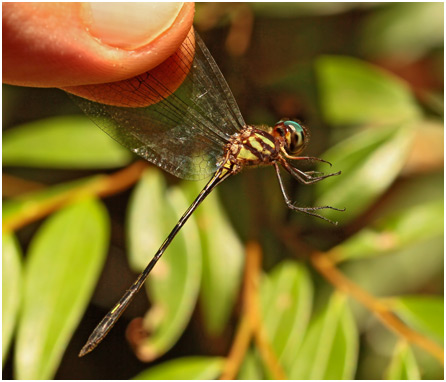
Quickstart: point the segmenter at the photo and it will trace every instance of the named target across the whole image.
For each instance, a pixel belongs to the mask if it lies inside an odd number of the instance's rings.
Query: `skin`
[[[175,19],[166,26],[160,35],[136,48],[128,49],[107,44],[97,37],[91,34],[84,6],[80,3],[3,3],[3,82],[14,85],[36,87],[55,87],[64,88],[73,93],[82,95],[82,86],[91,85],[98,87],[96,101],[101,102],[101,94],[109,93],[109,86],[104,84],[128,79],[152,69],[162,63],[177,50],[191,29],[194,15],[194,3],[184,3]],[[106,96],[110,100],[110,93]]]

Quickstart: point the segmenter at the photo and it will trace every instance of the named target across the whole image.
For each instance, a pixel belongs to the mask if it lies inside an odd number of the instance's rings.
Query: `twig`
[[[335,266],[328,254],[315,252],[309,257],[316,269],[331,283],[339,290],[351,296],[372,312],[386,326],[400,336],[408,341],[417,345],[431,354],[443,364],[444,360],[444,350],[434,342],[410,328],[403,322],[392,312],[387,304],[367,292],[343,275]]]
[[[247,243],[243,298],[243,310],[241,319],[231,348],[228,356],[220,379],[224,380],[235,379],[239,370],[252,338],[254,337],[262,358],[275,379],[286,379],[285,375],[266,337],[266,335],[261,323],[261,319],[259,299],[259,290],[261,267],[261,250],[258,244],[254,242]]]
[[[246,306],[246,312],[254,329],[254,337],[261,356],[268,368],[271,372],[274,379],[278,379],[282,380],[287,379],[282,367],[279,362],[268,340],[265,329],[262,324],[259,290],[260,282],[261,260],[261,248],[256,242],[250,242],[247,247],[247,261],[250,260],[251,264],[251,268],[256,270],[256,272],[252,272],[251,278],[247,280],[251,283],[249,296]]]
[[[2,181],[3,185],[2,190],[2,197],[4,198],[13,197],[17,197],[18,195],[39,190],[45,188],[45,185],[41,183],[32,181],[14,176],[9,174],[3,173],[2,176]]]
[[[249,346],[253,333],[253,329],[247,316],[248,315],[243,315],[237,329],[237,331],[228,356],[224,365],[223,371],[220,377],[221,380],[230,380],[235,379]]]
[[[444,350],[434,342],[410,328],[393,313],[388,303],[384,302],[386,299],[380,299],[373,296],[343,275],[336,267],[336,263],[339,258],[335,248],[331,251],[324,253],[317,252],[303,242],[298,241],[296,236],[283,230],[278,233],[286,245],[295,253],[303,253],[307,254],[316,270],[322,274],[329,282],[339,290],[349,295],[371,311],[382,323],[399,336],[409,342],[416,344],[431,354],[443,364],[444,362]]]
[[[134,184],[140,177],[144,168],[148,165],[143,161],[139,161],[134,163],[126,168],[108,176],[104,175],[99,176],[91,181],[82,184],[75,188],[70,189],[48,198],[41,201],[37,201],[29,208],[24,209],[8,217],[3,220],[3,232],[13,231],[21,228],[48,215],[84,195],[94,195],[102,197],[112,195],[122,191]],[[16,199],[18,200],[30,198],[30,193]]]

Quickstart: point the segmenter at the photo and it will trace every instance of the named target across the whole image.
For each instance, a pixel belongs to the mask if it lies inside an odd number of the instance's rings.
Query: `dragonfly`
[[[325,174],[314,171],[303,171],[292,165],[291,161],[312,161],[327,162],[317,157],[299,156],[309,142],[309,130],[297,120],[283,119],[276,123],[274,127],[249,125],[245,123],[230,89],[212,56],[197,32],[192,29],[176,53],[154,69],[129,80],[107,84],[107,94],[99,94],[96,86],[84,86],[82,96],[72,96],[83,111],[102,129],[114,139],[137,154],[168,172],[180,178],[197,180],[212,176],[195,200],[182,216],[138,278],[96,327],[79,353],[80,358],[92,351],[105,337],[141,288],[153,268],[187,220],[208,195],[222,182],[248,166],[269,165],[274,166],[280,188],[287,206],[291,209],[331,221],[317,212],[324,209],[345,210],[329,206],[311,207],[296,206],[286,192],[280,169],[281,167],[295,179],[304,184],[312,184],[332,176],[338,175],[342,172]],[[101,95],[101,103],[94,101]]]

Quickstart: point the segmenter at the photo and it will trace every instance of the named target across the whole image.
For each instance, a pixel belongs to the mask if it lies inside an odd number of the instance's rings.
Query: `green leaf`
[[[419,369],[414,355],[411,350],[409,345],[405,342],[400,342],[396,347],[390,364],[388,368],[385,373],[385,379],[392,380],[420,380],[421,378]]]
[[[246,353],[236,379],[241,380],[262,380],[266,378],[264,378],[262,365],[258,355],[253,349],[249,349]]]
[[[20,379],[51,379],[54,375],[68,343],[88,303],[102,268],[106,253],[109,231],[107,214],[102,204],[96,200],[85,199],[65,208],[52,216],[44,223],[32,240],[26,262],[24,279],[23,308],[19,323],[15,354],[15,378]]]
[[[365,22],[360,45],[365,54],[374,56],[379,55],[386,57],[397,57],[400,63],[405,60],[413,61],[420,58],[430,50],[436,48],[443,48],[444,42],[444,4],[441,2],[406,2],[397,4],[389,4],[376,12],[372,13],[368,20]]]
[[[443,235],[444,229],[444,205],[443,200],[429,200],[424,203],[410,207],[378,221],[372,225],[363,229],[353,236],[348,239],[336,248],[337,260],[355,259],[379,255],[405,247],[434,237]]]
[[[397,77],[363,61],[351,57],[335,56],[323,56],[316,61],[316,68],[319,86],[322,111],[327,122],[334,125],[347,124],[372,124],[377,125],[410,121],[420,116],[420,111],[411,93],[409,86]]]
[[[168,351],[176,342],[183,332],[190,319],[198,297],[201,277],[201,251],[197,226],[192,216],[188,222],[184,225],[150,275],[146,286],[152,305],[144,320],[144,327],[151,335],[143,341],[138,349],[139,358],[146,360],[153,360]],[[159,172],[152,169],[145,173],[134,192],[130,208],[128,226],[129,231],[130,262],[141,270],[145,267],[179,219],[189,206],[182,192],[177,188],[170,189],[166,194],[165,187]]]
[[[188,357],[180,358],[154,366],[138,374],[134,379],[139,380],[210,380],[215,379],[218,377],[222,370],[224,359],[219,357]]]
[[[18,311],[20,306],[22,295],[22,265],[21,252],[18,244],[14,236],[9,233],[3,233],[2,236],[2,363],[4,363],[7,355],[16,324]]]
[[[268,277],[263,280],[261,287],[262,315],[262,319],[266,332],[275,354],[278,358],[280,363],[288,374],[295,361],[295,355],[303,340],[311,314],[312,306],[313,289],[310,276],[306,268],[302,265],[295,262],[285,261],[275,267]]]
[[[397,315],[401,317],[408,325],[421,332],[430,336],[440,344],[443,345],[444,333],[444,297],[428,295],[413,295],[411,296],[406,296],[395,299],[394,309]]]
[[[202,283],[200,291],[200,306],[208,332],[212,335],[219,335],[224,329],[229,318],[237,297],[241,281],[244,258],[244,248],[228,220],[219,202],[217,191],[215,189],[197,210],[195,216],[200,229],[200,234],[203,251],[203,260]],[[196,182],[189,182],[186,186],[191,201],[201,192],[201,185]]]
[[[342,222],[346,222],[353,219],[366,210],[391,184],[398,175],[406,160],[413,138],[413,125],[404,125],[400,127],[388,127],[367,129],[334,146],[323,155],[324,159],[334,163],[333,171],[342,170],[342,175],[330,178],[316,184],[316,192],[318,197],[314,205],[330,205],[340,208],[344,207],[348,210],[344,213],[330,210],[324,210],[324,216]]]
[[[398,296],[408,291],[421,290],[428,285],[435,285],[436,281],[442,279],[444,262],[444,241],[443,237],[436,237],[428,240],[404,247],[385,256],[378,256],[356,261],[349,261],[344,263],[342,269],[344,274],[353,282],[357,284],[370,293],[376,296]]]
[[[21,125],[4,132],[3,139],[3,164],[7,166],[18,166],[67,169],[76,168],[88,169],[93,168],[111,168],[123,166],[129,163],[132,158],[131,153],[105,134],[91,122],[88,118],[80,116],[62,116],[36,121]]]
[[[353,379],[355,371],[358,351],[358,335],[355,323],[351,313],[345,296],[338,294],[334,294],[331,298],[326,309],[312,321],[309,329],[304,340],[303,344],[296,353],[293,367],[289,376],[290,379],[317,379],[326,380]]]
[[[273,2],[254,2],[249,4],[253,9],[257,17],[263,16],[269,18],[273,17],[276,18],[282,18],[286,19],[295,18],[301,16],[328,15],[332,15],[346,12],[353,8],[363,7],[363,4],[359,3],[347,3],[333,2],[325,3],[323,7],[319,4],[311,2],[284,2],[279,5]]]
[[[127,220],[128,255],[130,266],[135,272],[139,272],[143,270],[167,236],[169,229],[173,228],[166,223],[166,214],[172,216],[173,212],[167,207],[165,184],[160,172],[155,169],[147,169],[134,189],[130,199]]]

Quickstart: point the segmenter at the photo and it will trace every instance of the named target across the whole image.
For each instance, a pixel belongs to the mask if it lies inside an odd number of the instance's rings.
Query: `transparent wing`
[[[197,33],[192,31],[176,53],[155,69],[129,80],[111,83],[101,87],[92,85],[82,87],[84,98],[70,95],[86,114],[102,129],[117,141],[142,157],[178,177],[193,180],[201,179],[216,171],[218,162],[223,156],[224,147],[231,135],[238,132],[245,124],[237,105],[228,86],[217,65]],[[102,99],[106,99],[105,103],[98,103],[90,100],[98,97],[98,91]]]

